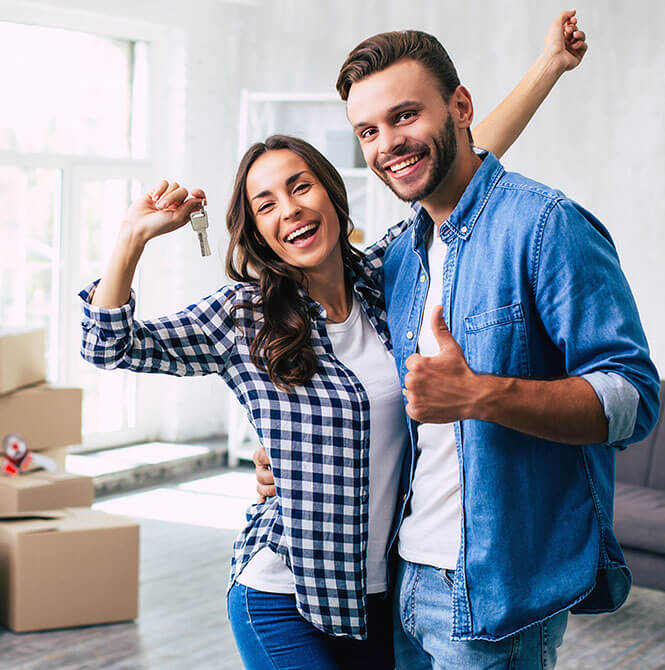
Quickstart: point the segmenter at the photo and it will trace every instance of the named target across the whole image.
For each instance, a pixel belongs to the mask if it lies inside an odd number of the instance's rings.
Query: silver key
[[[199,240],[201,253],[203,257],[211,255],[207,234],[208,222],[207,212],[205,211],[205,207],[202,203],[202,209],[190,215],[190,222],[194,231],[196,232]]]

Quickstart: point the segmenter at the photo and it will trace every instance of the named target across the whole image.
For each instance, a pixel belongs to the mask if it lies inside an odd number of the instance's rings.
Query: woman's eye
[[[294,193],[301,193],[305,192],[311,187],[311,183],[301,183],[296,186],[294,190]]]
[[[262,213],[266,211],[271,207],[273,203],[271,202],[261,204],[256,212]]]

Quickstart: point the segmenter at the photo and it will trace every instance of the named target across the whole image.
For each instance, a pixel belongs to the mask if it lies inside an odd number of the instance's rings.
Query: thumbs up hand
[[[431,327],[439,347],[439,352],[436,356],[426,357],[416,353],[410,356],[406,361],[406,366],[409,371],[405,377],[406,396],[407,400],[406,411],[411,418],[421,423],[448,423],[462,419],[471,418],[473,402],[475,397],[477,375],[469,368],[461,348],[450,332],[444,320],[442,306],[434,308],[432,316]]]

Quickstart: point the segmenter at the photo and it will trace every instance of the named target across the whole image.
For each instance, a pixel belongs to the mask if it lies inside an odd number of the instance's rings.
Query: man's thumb
[[[439,305],[434,308],[432,314],[431,325],[432,331],[439,346],[441,348],[452,336],[447,326],[443,317],[443,307]]]

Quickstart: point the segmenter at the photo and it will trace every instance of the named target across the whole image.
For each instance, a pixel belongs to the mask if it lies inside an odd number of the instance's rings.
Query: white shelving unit
[[[243,90],[241,96],[238,149],[240,158],[251,143],[264,140],[269,135],[279,133],[303,138],[311,143],[330,159],[345,180],[352,217],[356,229],[361,230],[365,241],[371,241],[377,237],[372,226],[376,192],[381,186],[364,165],[359,151],[356,147],[356,140],[346,120],[344,103],[335,95],[324,93],[266,92]],[[346,155],[347,161],[339,157],[340,151]]]
[[[388,227],[405,216],[408,206],[398,200],[363,163],[356,140],[346,118],[344,103],[334,94],[327,93],[250,91],[245,89],[241,94],[238,135],[238,161],[253,142],[262,141],[270,135],[277,133],[299,137],[311,143],[332,161],[345,181],[348,195],[351,215],[355,229],[362,231],[363,242],[357,246],[363,247],[377,240]],[[247,419],[244,411],[229,391],[228,433],[229,437],[228,452],[229,465],[236,466],[239,458],[251,460],[252,453],[259,442]]]

